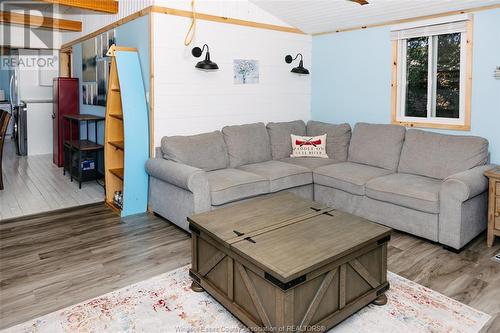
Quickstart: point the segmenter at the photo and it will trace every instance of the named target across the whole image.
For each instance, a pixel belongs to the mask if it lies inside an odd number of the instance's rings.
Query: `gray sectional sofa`
[[[155,157],[147,162],[146,169],[150,177],[150,209],[188,231],[187,216],[217,208],[254,197],[282,191],[289,191],[308,199],[312,199],[396,229],[416,235],[458,250],[486,228],[487,214],[487,180],[482,173],[493,167],[488,164],[488,141],[479,137],[445,135],[393,125],[358,123],[352,131],[348,124],[330,124],[314,121],[294,121],[281,123],[259,123],[225,127],[220,131],[190,136],[164,137]],[[290,158],[291,150],[290,134],[314,136],[327,133],[327,158]]]

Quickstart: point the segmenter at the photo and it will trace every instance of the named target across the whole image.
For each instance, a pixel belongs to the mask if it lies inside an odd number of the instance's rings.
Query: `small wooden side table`
[[[492,246],[494,242],[495,236],[500,236],[500,167],[485,172],[485,176],[489,178],[489,200],[488,223],[488,229],[487,242],[488,248]]]

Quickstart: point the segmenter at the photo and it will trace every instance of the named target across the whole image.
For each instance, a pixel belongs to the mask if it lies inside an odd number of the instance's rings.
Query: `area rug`
[[[3,333],[36,332],[64,333],[73,332],[142,332],[146,333],[159,332],[249,332],[242,324],[205,292],[199,293],[192,292],[190,288],[191,281],[188,275],[188,266],[173,271],[47,315],[2,331]],[[388,304],[380,307],[369,305],[328,332],[332,333],[476,333],[489,321],[490,316],[390,272],[388,276],[391,287],[387,294]]]

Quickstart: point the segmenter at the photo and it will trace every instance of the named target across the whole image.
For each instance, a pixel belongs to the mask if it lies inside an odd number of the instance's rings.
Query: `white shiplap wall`
[[[289,72],[293,66],[284,63],[285,54],[301,52],[305,55],[305,67],[310,68],[312,40],[310,36],[204,21],[198,21],[196,39],[190,47],[185,47],[183,42],[190,23],[190,19],[162,14],[154,14],[154,29],[155,105],[154,118],[155,146],[159,146],[161,138],[166,135],[186,135],[216,130],[226,125],[256,122],[283,121],[299,119],[308,120],[310,116],[310,76],[300,76]],[[237,85],[233,84],[233,59],[252,59],[259,60],[260,72],[260,84]],[[209,43],[212,59],[219,65],[220,70],[216,72],[204,72],[193,68],[198,60],[191,55],[191,47]]]
[[[82,21],[82,32],[76,33],[63,33],[62,42],[66,43],[93,32],[152,5],[167,7],[185,10],[191,10],[191,0],[119,0],[119,13],[115,15],[104,14],[88,11],[84,11],[72,9],[60,9],[63,13],[63,18],[74,20]],[[198,12],[208,14],[241,19],[264,23],[288,26],[287,24],[247,0],[196,0],[195,7]]]
[[[113,23],[125,17],[135,13],[154,4],[154,0],[119,0],[119,13],[112,15],[80,10],[68,9],[63,16],[66,19],[81,21],[82,23],[82,32],[74,33],[64,33],[62,36],[62,40],[63,44],[71,41],[91,33],[105,26]]]
[[[247,0],[195,0],[195,10],[202,13],[251,21],[285,26],[289,26],[284,22],[251,2]],[[191,0],[154,0],[154,5],[179,9],[191,11]]]
[[[9,46],[13,48],[23,48],[46,49],[59,49],[61,45],[63,33],[56,31],[42,29],[26,28],[22,26],[12,25],[4,25],[0,24],[0,46]]]

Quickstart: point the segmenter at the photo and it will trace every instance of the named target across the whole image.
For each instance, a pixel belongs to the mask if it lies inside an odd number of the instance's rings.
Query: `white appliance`
[[[40,73],[38,68],[17,67],[11,71],[10,84],[10,92],[14,123],[14,137],[16,141],[18,155],[29,155],[52,154],[52,86],[40,86]],[[19,59],[20,55],[24,57],[36,57],[40,54],[40,50],[24,49],[15,49],[11,51],[11,56]],[[54,77],[58,76],[58,70],[48,73]],[[58,69],[58,64],[54,67]]]

